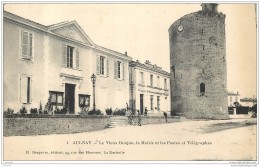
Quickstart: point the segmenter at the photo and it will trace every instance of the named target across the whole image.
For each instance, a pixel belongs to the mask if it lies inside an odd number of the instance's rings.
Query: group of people
[[[136,118],[131,114],[133,114],[132,111],[131,111],[129,106],[127,102],[126,105],[127,105],[126,110],[126,116],[128,117],[128,121],[131,126],[133,123],[134,118]],[[141,126],[141,114],[139,110],[137,110],[137,120],[138,126]],[[144,115],[147,116],[148,111],[146,106],[145,109]],[[166,120],[167,123],[167,113],[165,112],[163,112],[164,116]]]

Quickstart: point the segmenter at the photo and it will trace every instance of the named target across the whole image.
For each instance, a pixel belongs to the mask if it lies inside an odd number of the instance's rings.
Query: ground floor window
[[[90,107],[90,95],[79,94],[79,107]]]
[[[160,96],[157,96],[157,109],[160,110]]]
[[[50,100],[51,104],[56,105],[62,106],[63,104],[63,94],[65,93],[61,92],[51,91],[49,92],[50,96]]]
[[[153,109],[153,95],[150,95],[150,105],[152,111]]]

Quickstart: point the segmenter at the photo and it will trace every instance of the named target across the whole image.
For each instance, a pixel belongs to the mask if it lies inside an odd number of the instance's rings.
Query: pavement
[[[3,138],[4,161],[32,160],[74,160],[78,161],[91,160],[107,160],[109,161],[118,160],[122,161],[127,160],[147,160],[152,161],[156,160],[179,161],[236,161],[240,160],[247,161],[253,161],[257,159],[257,132],[256,119],[232,119],[228,120],[183,120],[179,122],[138,126],[125,126],[105,129],[97,131],[71,134],[60,134],[32,136],[12,136]]]

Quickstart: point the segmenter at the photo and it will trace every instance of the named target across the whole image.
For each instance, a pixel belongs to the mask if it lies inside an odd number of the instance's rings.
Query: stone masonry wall
[[[20,118],[22,117],[14,118],[4,118],[3,121],[3,131],[4,136],[21,136],[36,135],[59,134],[65,134],[74,133],[85,132],[104,129],[105,128],[109,125],[110,121],[109,117],[107,116],[96,116],[78,117],[74,116],[76,117],[60,117],[28,118]]]
[[[205,13],[202,11],[192,13],[185,16],[176,21],[169,29],[170,49],[171,79],[171,108],[172,114],[179,114],[183,113],[187,118],[200,118],[223,119],[228,119],[227,96],[227,87],[226,55],[225,32],[225,15],[221,13]],[[200,91],[200,84],[205,83],[205,95],[201,96]],[[183,27],[182,31],[177,30],[181,24]]]

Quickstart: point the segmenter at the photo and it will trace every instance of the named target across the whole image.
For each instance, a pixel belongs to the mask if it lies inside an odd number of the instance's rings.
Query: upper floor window
[[[151,73],[150,78],[150,86],[153,86],[153,75]]]
[[[31,76],[25,75],[21,75],[19,79],[20,79],[20,94],[19,98],[20,102],[24,103],[25,104],[31,103],[32,97],[32,80]]]
[[[144,73],[142,72],[140,72],[140,84],[144,85]]]
[[[27,31],[22,30],[21,33],[21,58],[24,59],[28,60],[32,60],[33,56],[33,34]]]
[[[164,82],[164,89],[167,90],[167,79],[165,77]]]
[[[206,84],[202,83],[200,85],[200,96],[204,96],[205,94],[205,85]]]
[[[79,68],[79,49],[68,45],[64,45],[62,46],[63,48],[63,52],[62,50],[63,58],[63,66],[65,67],[77,69]]]
[[[160,88],[160,78],[161,77],[157,76],[157,87]]]
[[[107,76],[108,78],[109,74],[109,61],[107,57],[98,55],[97,57],[96,64],[97,64],[96,69],[97,75],[103,76]]]
[[[123,80],[124,78],[124,63],[120,61],[115,61],[114,64],[115,70],[114,68],[115,72],[114,70],[115,78]]]

